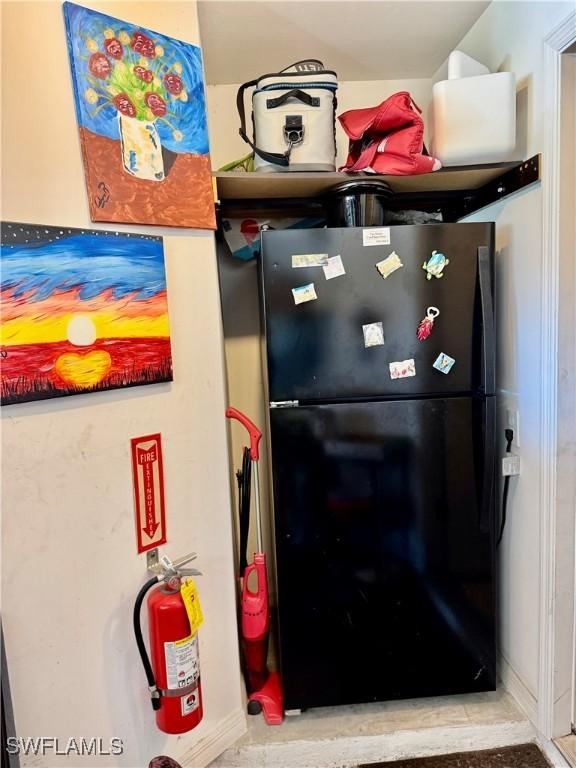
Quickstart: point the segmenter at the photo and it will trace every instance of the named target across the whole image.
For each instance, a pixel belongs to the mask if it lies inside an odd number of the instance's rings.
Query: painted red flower
[[[122,93],[117,95],[113,98],[113,102],[116,107],[121,114],[130,117],[135,117],[136,113],[136,109],[130,99],[126,94]]]
[[[91,55],[88,65],[90,71],[94,76],[104,80],[108,78],[112,70],[112,66],[110,62],[104,54],[98,52]]]
[[[132,49],[136,52],[148,58],[155,58],[155,49],[154,42],[147,36],[140,32],[134,32],[130,44]]]
[[[141,66],[137,65],[132,68],[136,76],[141,80],[146,83],[151,83],[154,77],[153,72]]]
[[[167,111],[166,102],[157,94],[152,92],[146,94],[144,99],[146,104],[155,116],[160,117],[164,116]]]
[[[119,40],[115,38],[110,38],[104,40],[104,47],[108,55],[117,60],[122,59],[123,53],[123,47]]]
[[[164,75],[163,81],[168,92],[174,95],[177,95],[181,93],[183,89],[183,83],[181,79],[178,75],[172,73],[168,73]]]

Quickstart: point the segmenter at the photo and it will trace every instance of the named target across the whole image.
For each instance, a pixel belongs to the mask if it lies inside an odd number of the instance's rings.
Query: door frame
[[[566,460],[562,461],[563,425],[566,411],[574,413],[575,406],[573,393],[575,370],[573,355],[575,338],[573,323],[570,328],[572,352],[566,353],[566,333],[563,321],[566,314],[573,312],[574,294],[570,303],[560,290],[563,273],[561,254],[562,199],[561,88],[561,56],[576,40],[576,11],[572,11],[561,23],[544,38],[544,87],[545,92],[543,204],[542,307],[541,336],[542,363],[540,473],[541,484],[540,505],[540,586],[538,728],[544,737],[550,739],[570,732],[572,718],[574,631],[574,508],[569,499],[574,492],[574,472],[566,469]],[[560,370],[568,364],[568,368],[561,377]]]

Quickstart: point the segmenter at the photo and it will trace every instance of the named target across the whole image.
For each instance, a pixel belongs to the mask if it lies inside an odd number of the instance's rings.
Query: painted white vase
[[[161,142],[156,126],[154,122],[143,121],[118,113],[123,166],[126,172],[138,178],[154,181],[161,181],[165,178],[165,174]]]

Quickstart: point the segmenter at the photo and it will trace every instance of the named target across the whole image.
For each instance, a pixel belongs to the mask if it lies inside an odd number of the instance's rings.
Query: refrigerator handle
[[[494,500],[495,463],[494,459],[495,453],[496,429],[496,397],[487,397],[484,401],[484,434],[483,457],[483,472],[480,509],[480,530],[484,533],[490,532],[493,505]]]
[[[478,268],[483,334],[484,386],[484,394],[494,394],[496,385],[495,376],[495,334],[494,305],[493,301],[490,250],[487,246],[481,246],[477,248],[478,262]]]

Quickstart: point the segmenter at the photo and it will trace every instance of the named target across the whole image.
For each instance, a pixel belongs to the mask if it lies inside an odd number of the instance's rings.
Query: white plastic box
[[[509,160],[515,148],[516,138],[516,99],[515,74],[503,72],[441,81],[434,85],[432,100],[432,130],[431,153],[441,161],[444,166],[482,164]]]

